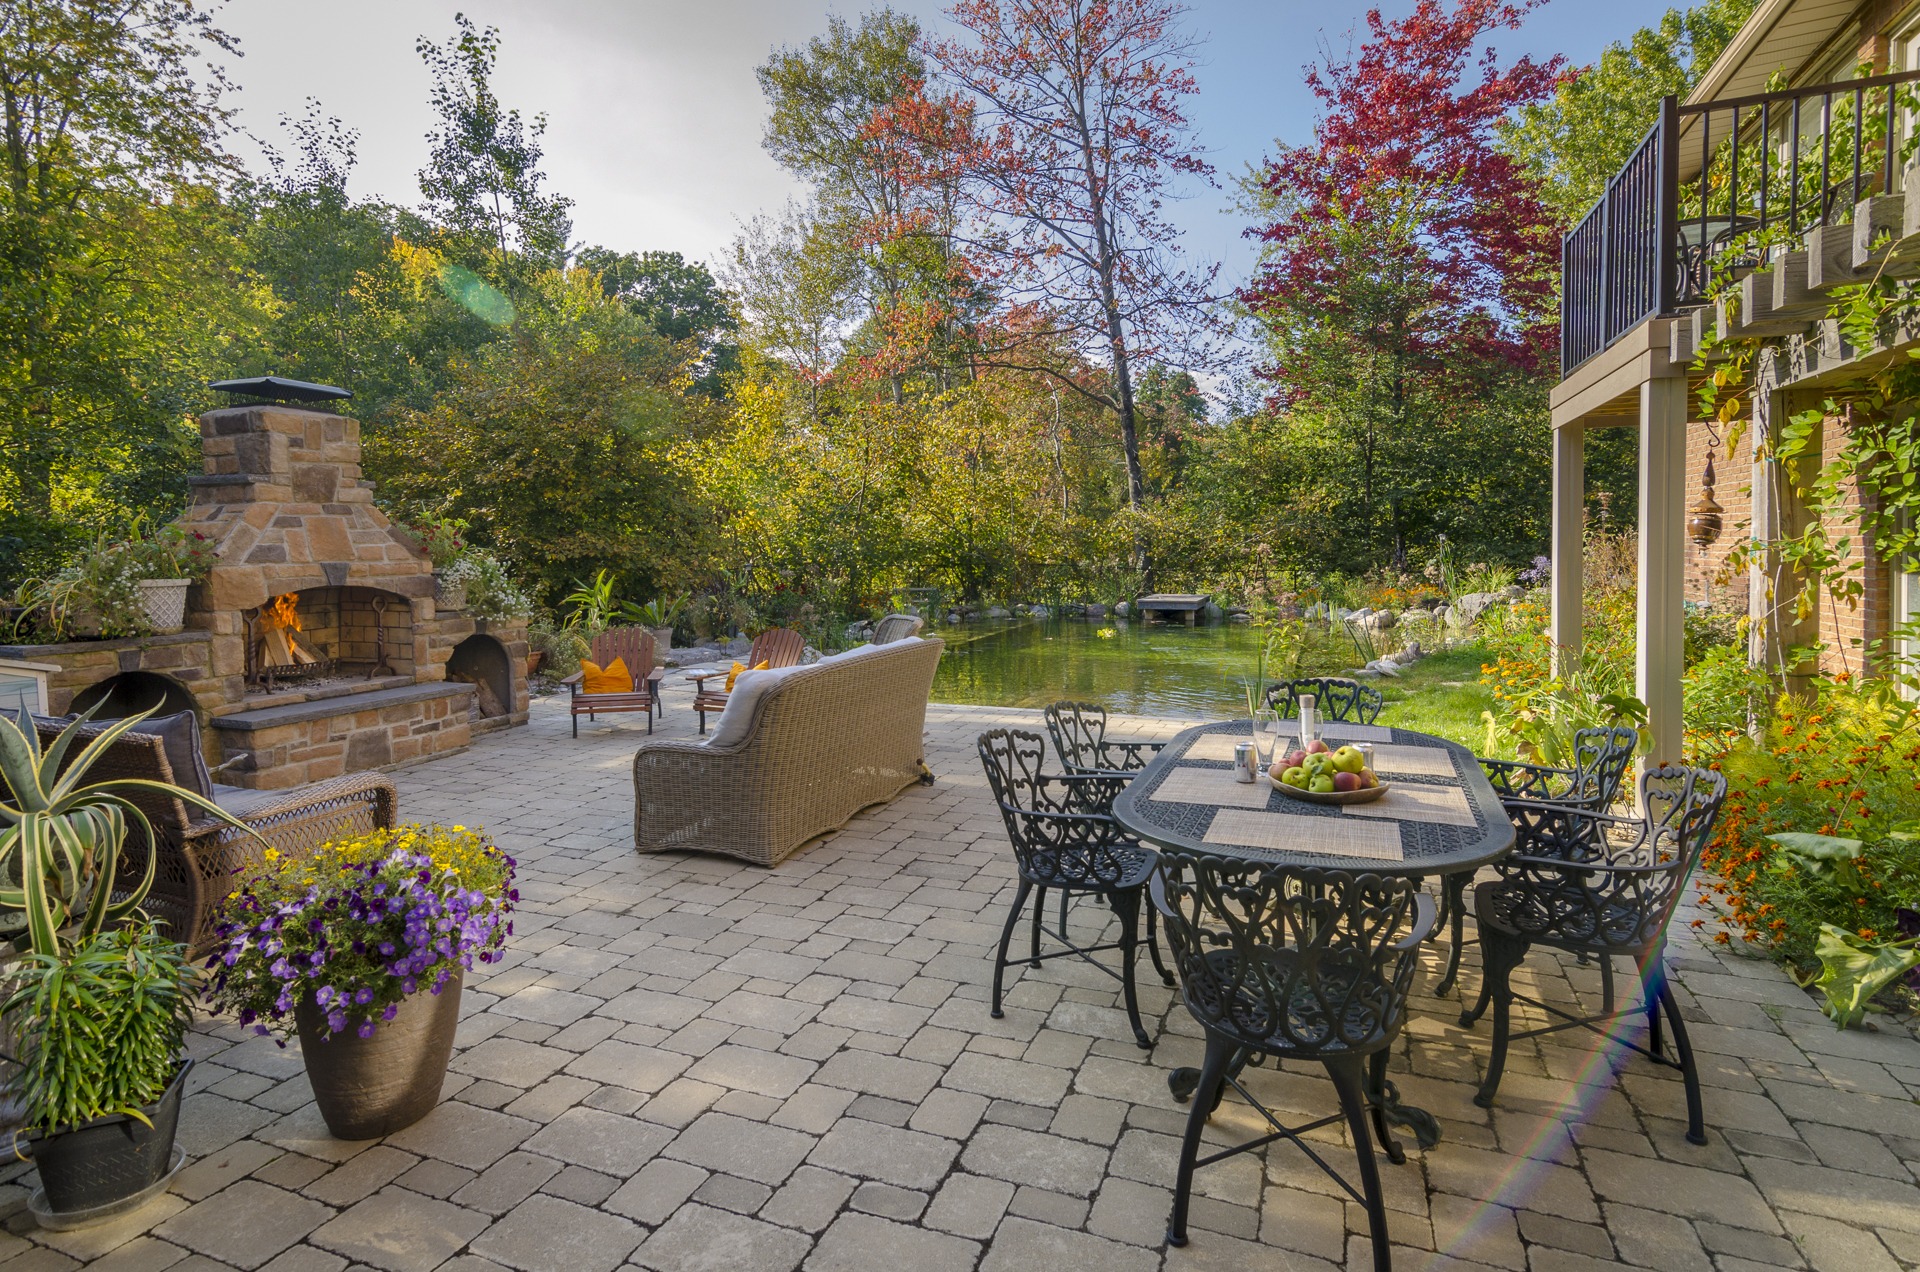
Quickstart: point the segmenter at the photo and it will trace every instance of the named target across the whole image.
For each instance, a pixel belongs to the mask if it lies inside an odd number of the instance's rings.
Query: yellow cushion
[[[634,681],[622,658],[616,657],[605,669],[588,660],[581,659],[582,691],[589,694],[629,693],[634,691]]]
[[[725,691],[731,692],[739,675],[746,670],[760,671],[768,669],[769,663],[766,659],[750,668],[746,668],[742,663],[737,661],[733,663],[726,682]]]

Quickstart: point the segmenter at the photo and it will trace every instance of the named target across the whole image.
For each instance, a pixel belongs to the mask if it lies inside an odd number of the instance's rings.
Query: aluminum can
[[[1256,780],[1258,765],[1256,748],[1250,741],[1235,744],[1234,755],[1235,777],[1238,782],[1251,783]]]

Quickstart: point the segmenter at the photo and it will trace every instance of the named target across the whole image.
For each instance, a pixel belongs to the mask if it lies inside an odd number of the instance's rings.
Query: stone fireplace
[[[221,408],[199,417],[205,465],[181,524],[217,543],[217,565],[189,595],[187,631],[175,635],[25,647],[16,656],[59,666],[49,680],[49,706],[57,713],[102,702],[102,716],[190,704],[203,715],[211,764],[222,765],[219,781],[257,788],[286,788],[360,769],[402,764],[466,747],[476,731],[525,723],[528,707],[524,623],[488,624],[439,603],[431,563],[421,546],[374,507],[372,484],[361,477],[359,423],[327,409],[274,403]]]

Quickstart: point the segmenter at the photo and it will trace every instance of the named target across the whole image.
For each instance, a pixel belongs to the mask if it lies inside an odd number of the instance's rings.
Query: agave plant
[[[11,799],[0,803],[0,909],[19,912],[0,924],[0,934],[25,931],[32,952],[52,956],[126,919],[144,902],[153,881],[158,844],[151,822],[126,796],[139,789],[169,796],[245,830],[245,825],[201,795],[166,783],[135,778],[88,782],[88,775],[117,741],[154,713],[150,711],[108,723],[96,737],[82,738],[93,711],[76,718],[43,752],[36,729],[22,727],[10,716],[0,713],[0,773]],[[130,825],[138,828],[147,846],[144,875],[118,902],[112,897]]]

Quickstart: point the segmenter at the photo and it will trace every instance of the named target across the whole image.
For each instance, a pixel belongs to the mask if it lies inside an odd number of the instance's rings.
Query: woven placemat
[[[1267,813],[1225,807],[1216,813],[1203,839],[1207,843],[1264,849],[1274,852],[1403,861],[1404,855],[1399,828],[1382,823],[1350,822],[1337,818]]]
[[[1265,778],[1249,783],[1236,781],[1233,770],[1184,765],[1176,765],[1169,769],[1150,797],[1156,801],[1197,804],[1208,804],[1235,808],[1266,809],[1272,787]]]
[[[1394,775],[1451,778],[1457,777],[1452,754],[1444,748],[1401,744],[1379,744],[1374,747],[1374,768],[1376,772]]]
[[[1181,756],[1182,760],[1232,762],[1235,744],[1253,741],[1250,726],[1238,731],[1209,733],[1198,736]]]
[[[1431,786],[1398,784],[1375,802],[1342,806],[1342,811],[1349,815],[1369,818],[1424,822],[1465,827],[1477,827],[1479,823],[1463,790],[1455,786]]]
[[[1385,726],[1363,724],[1354,722],[1324,721],[1322,725],[1322,737],[1331,744],[1346,741],[1391,742],[1393,730]]]

